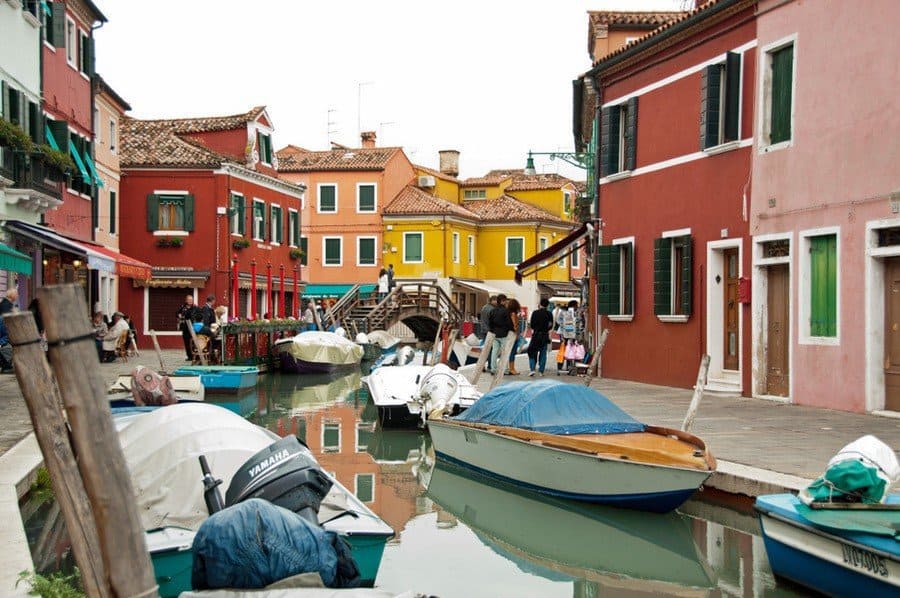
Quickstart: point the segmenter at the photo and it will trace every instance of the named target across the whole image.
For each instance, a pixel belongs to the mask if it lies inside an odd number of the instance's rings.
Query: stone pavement
[[[798,406],[767,400],[739,397],[704,396],[696,416],[692,432],[703,439],[719,462],[719,471],[734,478],[754,479],[769,483],[758,488],[732,487],[727,484],[713,484],[720,488],[752,495],[768,491],[800,487],[803,480],[818,477],[829,459],[844,445],[866,434],[873,434],[896,450],[900,449],[900,419]],[[609,379],[596,379],[591,383],[634,417],[644,422],[674,428],[680,428],[692,396],[692,391]],[[15,375],[0,375],[0,456],[31,431],[30,420]],[[139,357],[99,366],[107,383],[111,384],[119,374],[128,374],[138,364],[160,369],[156,352],[144,350]],[[170,371],[184,364],[184,353],[179,350],[163,350],[163,361]],[[521,375],[503,379],[507,381],[530,379]],[[487,376],[482,376],[479,386],[487,387]],[[520,366],[519,371],[527,371],[527,366]],[[561,380],[576,381],[563,376]]]

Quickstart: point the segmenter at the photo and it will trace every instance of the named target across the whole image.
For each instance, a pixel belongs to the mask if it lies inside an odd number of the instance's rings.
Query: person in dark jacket
[[[502,348],[507,336],[513,327],[506,304],[508,298],[502,293],[497,296],[497,304],[490,313],[488,322],[489,326],[489,332],[493,332],[496,335],[492,345],[491,362],[491,370],[496,371],[497,364]],[[499,365],[504,368],[504,363]]]
[[[530,369],[529,376],[535,376],[537,365],[539,375],[543,377],[546,365],[548,346],[551,342],[550,333],[554,326],[554,319],[548,310],[549,300],[545,297],[540,299],[540,307],[532,312],[529,324],[532,331],[531,339],[527,351]]]
[[[194,320],[194,315],[197,308],[194,304],[193,295],[189,294],[185,298],[185,302],[177,312],[178,326],[181,332],[186,356],[186,361],[191,361],[193,357],[192,354],[191,337],[189,328]]]
[[[0,315],[0,373],[13,373],[12,359],[13,351],[9,338],[7,329],[3,317]]]
[[[18,304],[18,290],[15,288],[11,288],[6,291],[5,297],[0,302],[0,315],[4,315],[15,310]]]

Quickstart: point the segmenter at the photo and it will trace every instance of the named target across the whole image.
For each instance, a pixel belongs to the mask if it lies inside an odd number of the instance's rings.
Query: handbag
[[[565,362],[566,343],[562,342],[559,347],[557,355],[557,364],[561,364]]]
[[[585,357],[585,350],[584,345],[576,341],[574,344],[573,355],[574,355],[573,359],[577,361],[582,361]]]
[[[574,343],[570,341],[566,345],[565,353],[564,355],[566,360],[577,360],[576,353],[576,347]]]

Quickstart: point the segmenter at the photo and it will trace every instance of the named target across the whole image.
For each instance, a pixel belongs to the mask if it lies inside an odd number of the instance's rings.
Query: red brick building
[[[284,181],[277,176],[277,162],[272,141],[274,129],[264,107],[257,107],[243,114],[218,117],[165,120],[141,120],[126,118],[122,120],[121,159],[121,251],[152,265],[152,279],[120,287],[120,309],[133,317],[140,337],[152,329],[158,332],[164,347],[182,346],[175,313],[187,294],[193,294],[197,304],[202,304],[209,293],[216,296],[216,304],[228,306],[230,317],[296,315],[298,303],[294,294],[294,281],[299,279],[300,212],[305,187]],[[254,285],[257,293],[255,303],[250,296]]]

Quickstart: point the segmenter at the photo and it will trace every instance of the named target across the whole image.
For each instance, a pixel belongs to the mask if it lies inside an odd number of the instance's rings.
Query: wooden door
[[[885,307],[885,410],[900,411],[900,258],[891,258],[886,260],[885,267],[886,276],[885,285],[886,290]]]
[[[731,248],[723,251],[723,259],[725,279],[723,299],[723,370],[739,370],[739,304],[738,295],[739,279],[738,248]]]
[[[766,368],[766,394],[778,396],[789,396],[789,351],[788,347],[790,318],[789,305],[789,293],[790,287],[789,270],[787,263],[768,267],[767,315]]]

